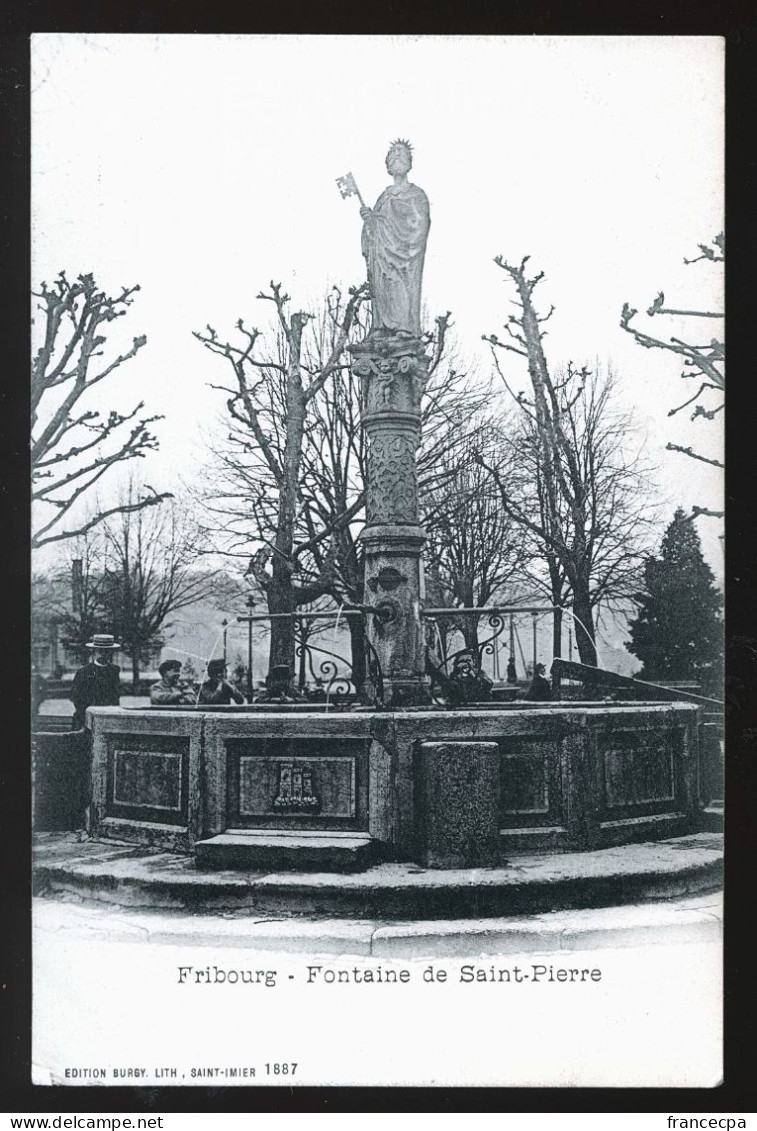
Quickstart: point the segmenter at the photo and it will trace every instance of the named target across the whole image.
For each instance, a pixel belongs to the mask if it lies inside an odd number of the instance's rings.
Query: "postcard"
[[[329,1085],[715,1087],[722,1079],[723,582],[724,40],[705,36],[373,36],[43,33],[32,35],[33,431],[33,1082],[38,1085],[267,1086]]]

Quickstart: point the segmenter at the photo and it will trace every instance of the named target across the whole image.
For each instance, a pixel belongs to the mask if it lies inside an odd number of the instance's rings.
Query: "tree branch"
[[[674,451],[688,456],[691,458],[715,467],[723,469],[725,465],[721,462],[715,459],[710,459],[695,452],[689,447],[684,447],[670,442],[666,444],[666,450]]]

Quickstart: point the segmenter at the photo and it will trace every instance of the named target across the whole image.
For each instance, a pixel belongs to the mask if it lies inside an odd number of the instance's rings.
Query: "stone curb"
[[[549,923],[550,915],[537,916],[531,921],[481,921],[473,924],[449,923],[394,925],[377,929],[372,938],[372,955],[391,957],[452,957],[477,951],[490,955],[499,955],[628,947],[644,945],[698,943],[718,941],[722,938],[722,919],[716,905],[709,911],[687,910],[682,900],[680,907],[637,905],[590,912],[585,922],[575,918],[586,912],[555,914],[553,923]],[[629,911],[635,914],[630,917],[621,914]]]
[[[113,905],[183,911],[207,915],[229,910],[285,918],[300,915],[368,921],[485,919],[681,898],[718,887],[722,870],[722,839],[715,834],[700,834],[664,842],[646,843],[592,852],[518,858],[509,869],[476,869],[442,872],[395,864],[380,865],[361,874],[325,874],[196,872],[188,858],[161,853],[50,838],[35,856],[34,882],[37,895],[72,895]]]
[[[38,900],[34,910],[34,931],[75,931],[94,941],[134,944],[226,948],[242,948],[253,951],[301,953],[312,955],[350,955],[391,959],[433,956],[439,958],[476,954],[499,955],[715,942],[722,938],[722,903],[717,893],[653,905],[645,904],[502,919],[418,921],[395,924],[368,921],[348,922],[328,919],[304,922],[297,919],[250,921],[249,917],[189,916],[174,912],[137,912],[111,906]]]

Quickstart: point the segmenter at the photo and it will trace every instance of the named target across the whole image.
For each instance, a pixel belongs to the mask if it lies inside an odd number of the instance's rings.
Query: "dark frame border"
[[[3,761],[3,883],[9,910],[3,934],[9,971],[2,1018],[9,1027],[3,1061],[5,1111],[114,1110],[176,1111],[181,1102],[196,1110],[197,1102],[219,1110],[243,1102],[249,1111],[344,1112],[388,1110],[474,1111],[478,1109],[580,1111],[592,1107],[607,1111],[750,1111],[754,1017],[748,1015],[754,952],[747,948],[746,914],[753,888],[752,846],[757,748],[754,701],[757,676],[757,571],[752,547],[755,516],[753,456],[756,430],[752,284],[757,258],[757,174],[749,118],[755,104],[755,12],[734,3],[694,7],[684,2],[623,6],[614,18],[605,4],[587,3],[561,14],[540,0],[515,0],[503,14],[492,5],[468,4],[445,17],[443,7],[430,1],[411,8],[388,7],[382,15],[339,2],[303,9],[271,5],[254,12],[254,23],[217,5],[164,0],[139,8],[106,9],[99,0],[75,1],[65,6],[42,2],[19,5],[3,17],[5,35],[0,44],[0,112],[5,116],[10,164],[4,179],[3,238],[8,289],[3,306],[6,317],[6,380],[2,386],[5,470],[6,648],[4,654],[7,721],[14,735]],[[727,206],[730,252],[726,275],[730,355],[736,380],[730,392],[727,420],[727,708],[728,882],[726,900],[726,1067],[724,1083],[718,1089],[418,1089],[278,1088],[192,1089],[126,1088],[43,1088],[30,1085],[29,781],[28,759],[24,755],[29,716],[25,658],[19,675],[17,640],[29,647],[28,515],[26,402],[15,374],[25,372],[29,352],[28,305],[29,33],[53,30],[132,33],[265,32],[395,34],[695,34],[723,35],[727,50]]]

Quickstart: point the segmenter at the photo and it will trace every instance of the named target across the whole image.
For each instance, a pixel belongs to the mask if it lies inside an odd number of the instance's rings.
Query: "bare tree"
[[[236,387],[224,389],[232,428],[216,451],[216,474],[207,505],[210,526],[221,536],[225,554],[250,560],[250,543],[258,544],[248,570],[267,599],[269,611],[294,611],[326,595],[339,605],[355,606],[363,601],[363,553],[357,536],[365,521],[365,448],[360,416],[361,385],[352,373],[345,346],[365,336],[364,291],[343,293],[334,287],[319,312],[307,320],[307,332],[301,334],[297,356],[300,376],[291,382],[292,346],[279,320],[277,339],[261,357],[246,351],[257,331],[246,332],[245,350],[219,342],[214,330],[198,337],[205,345],[228,358],[234,367]],[[469,375],[459,369],[448,347],[449,314],[436,319],[434,332],[427,335],[431,366],[422,411],[424,438],[419,456],[421,491],[439,482],[438,459],[459,441],[459,424],[479,410],[486,393],[470,388]],[[285,547],[280,534],[281,480],[286,480],[294,502],[289,568],[289,596],[279,601],[273,576]],[[293,662],[294,643],[291,623],[280,619],[275,625],[270,662]],[[364,631],[359,617],[348,619],[354,679],[359,686],[365,674]],[[300,446],[296,461],[293,456],[298,438]]]
[[[143,401],[125,415],[113,409],[106,415],[85,405],[90,389],[109,377],[144,346],[146,337],[134,337],[131,348],[109,361],[102,361],[106,326],[126,314],[139,287],[124,288],[114,297],[99,289],[91,274],[81,276],[72,284],[62,271],[51,286],[43,282],[34,296],[43,315],[42,343],[34,356],[31,375],[31,431],[32,499],[43,517],[32,539],[33,548],[84,534],[108,517],[124,510],[122,505],[97,510],[77,523],[73,509],[80,498],[89,493],[111,467],[143,456],[159,445],[150,428],[159,416],[140,417]],[[130,505],[132,512],[159,503],[167,496],[147,487]]]
[[[310,546],[303,563],[313,576],[327,577],[330,582],[326,592],[337,605],[356,606],[363,601],[364,557],[358,535],[365,521],[365,439],[360,420],[361,383],[348,364],[340,368],[312,401],[309,426],[304,436],[300,491],[302,521]],[[348,616],[345,620],[350,636],[352,677],[356,687],[361,687],[366,677],[364,627],[361,618]],[[333,347],[334,320],[320,316],[313,347],[318,357],[327,357]],[[358,340],[365,332],[365,321],[359,317],[353,324],[350,340]],[[318,536],[321,531],[332,531],[327,542]],[[338,521],[342,515],[349,516],[347,521]]]
[[[538,316],[531,295],[544,273],[528,279],[526,272],[527,257],[516,267],[499,257],[494,262],[511,277],[517,288],[519,315],[511,315],[505,326],[509,341],[487,335],[499,375],[522,414],[524,423],[519,446],[524,474],[508,483],[497,468],[481,460],[496,482],[503,508],[524,530],[544,555],[553,603],[568,585],[581,663],[597,666],[595,612],[599,604],[629,594],[645,548],[650,511],[648,489],[639,453],[627,450],[631,421],[611,408],[612,381],[569,364],[564,374],[553,381],[544,355],[542,324],[552,315]],[[500,351],[511,351],[527,360],[532,396],[516,391],[500,365]]]
[[[569,603],[570,586],[564,563],[564,556],[557,552],[556,545],[568,520],[566,502],[559,494],[551,494],[545,488],[538,431],[524,413],[518,425],[511,433],[509,439],[513,456],[513,473],[508,484],[511,496],[518,501],[523,512],[536,518],[536,530],[521,526],[524,537],[522,548],[523,560],[523,581],[532,593],[546,596],[553,609],[553,633],[552,650],[554,658],[562,655],[563,610]]]
[[[205,548],[194,516],[175,502],[164,503],[158,510],[134,509],[132,502],[139,494],[139,487],[130,483],[122,497],[123,509],[102,524],[104,551],[102,567],[104,579],[102,602],[111,631],[120,638],[125,652],[130,657],[134,684],[140,679],[140,668],[151,648],[161,644],[161,631],[169,627],[171,614],[214,595],[219,581],[214,571],[198,569],[198,559]]]
[[[512,459],[510,451],[501,434],[491,426],[475,421],[457,431],[455,445],[446,451],[439,462],[439,479],[437,485],[422,497],[422,521],[429,538],[426,550],[427,574],[434,592],[434,600],[446,607],[482,607],[501,597],[504,590],[517,588],[523,562],[521,530],[501,504],[497,482],[487,467],[496,468],[501,482],[510,479]],[[445,617],[439,627],[442,632],[454,626],[459,628],[469,649],[478,647],[477,618],[461,617],[459,623]]]
[[[684,368],[681,374],[682,379],[694,381],[697,385],[695,392],[680,404],[669,410],[668,416],[672,417],[694,404],[691,420],[712,420],[724,409],[725,371],[725,344],[718,336],[703,344],[693,344],[675,336],[662,340],[638,329],[630,324],[639,311],[624,303],[620,325],[626,331],[632,334],[638,344],[647,349],[662,349],[683,359]],[[665,294],[661,290],[646,312],[649,318],[660,315],[721,321],[724,317],[723,312],[692,309],[677,309],[665,306]],[[684,259],[684,263],[688,265],[702,261],[710,263],[725,263],[725,238],[722,232],[709,245],[699,244],[700,254],[691,260]],[[665,449],[684,454],[691,458],[719,468],[725,467],[720,460],[706,457],[691,447],[668,442]],[[694,505],[691,517],[702,515],[723,518],[723,513]]]
[[[304,311],[290,312],[289,297],[276,282],[270,284],[270,293],[260,293],[257,297],[274,304],[279,334],[274,348],[261,358],[256,352],[262,332],[239,321],[240,345],[222,341],[211,327],[195,336],[210,351],[224,358],[233,373],[232,386],[214,386],[228,394],[227,410],[233,424],[226,463],[236,480],[236,505],[225,526],[237,553],[252,517],[261,546],[252,556],[249,569],[266,598],[270,614],[293,613],[299,605],[310,603],[328,591],[333,582],[333,549],[327,556],[324,570],[316,577],[299,585],[296,580],[315,541],[303,531],[300,496],[303,443],[312,402],[341,366],[345,366],[344,353],[353,322],[366,295],[366,286],[350,289],[348,300],[342,304],[341,295],[332,296],[330,313],[336,324],[332,350],[313,367],[305,352],[306,328],[312,317]],[[271,622],[270,665],[287,664],[294,671],[294,637],[291,622],[284,617]],[[316,544],[330,539],[335,528],[350,521],[350,509],[314,535]]]

